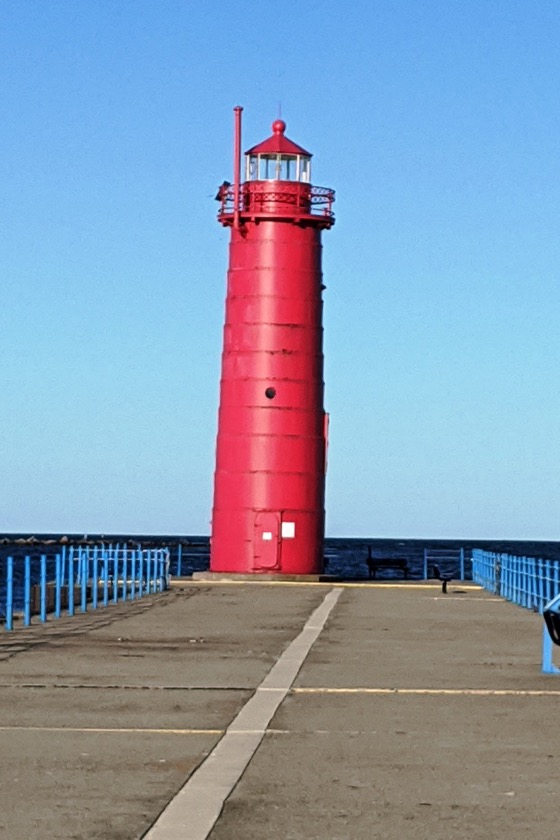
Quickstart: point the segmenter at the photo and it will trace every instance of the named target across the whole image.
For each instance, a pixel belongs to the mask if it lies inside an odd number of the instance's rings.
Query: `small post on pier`
[[[543,626],[543,638],[542,661],[542,672],[546,674],[560,674],[560,668],[556,667],[553,662],[553,644],[546,625],[545,623]]]

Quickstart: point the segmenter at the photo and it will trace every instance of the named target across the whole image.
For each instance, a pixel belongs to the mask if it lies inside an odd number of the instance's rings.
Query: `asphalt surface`
[[[560,678],[540,674],[542,618],[473,587],[452,585],[446,597],[438,585],[222,583],[186,582],[156,597],[0,634],[0,839],[5,840],[138,840],[145,836],[194,839],[197,805],[218,797],[215,823],[207,835],[212,840],[367,840],[482,838],[549,838],[556,835],[558,820],[558,764],[560,749],[555,712],[560,701]],[[234,734],[254,743],[244,767],[232,770],[223,747]],[[259,710],[279,689],[271,715],[259,718]],[[165,819],[174,811],[174,835]],[[318,608],[324,612],[322,625],[313,618]]]

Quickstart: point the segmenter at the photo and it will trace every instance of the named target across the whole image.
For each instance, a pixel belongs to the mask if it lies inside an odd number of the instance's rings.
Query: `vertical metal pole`
[[[121,545],[117,544],[114,551],[113,560],[113,587],[112,596],[113,603],[117,603],[118,599],[118,558],[120,546]]]
[[[74,580],[74,550],[71,546],[68,558],[68,607],[67,611],[69,616],[74,616],[75,612],[75,603]]]
[[[109,585],[108,581],[109,575],[109,549],[104,549],[102,559],[102,566],[103,588],[103,605],[106,606],[108,605],[109,595]]]
[[[165,556],[164,552],[160,550],[157,554],[156,561],[157,559],[156,578],[156,592],[163,592],[164,573],[165,565]]]
[[[29,626],[31,622],[31,560],[30,556],[25,556],[24,565],[24,625]]]
[[[99,553],[98,546],[95,546],[93,553],[92,578],[92,608],[93,610],[97,609],[98,605],[99,572]]]
[[[465,556],[464,549],[462,546],[460,549],[460,573],[462,582],[465,578]]]
[[[56,554],[55,561],[55,593],[54,614],[55,618],[60,618],[61,612],[61,596],[62,578],[61,574],[62,568],[62,559],[60,554]]]
[[[424,548],[423,572],[423,579],[426,580],[428,579],[428,553],[426,548]]]
[[[152,550],[151,554],[150,567],[150,592],[153,594],[156,590],[156,551]]]
[[[508,595],[509,589],[509,583],[511,576],[512,565],[513,561],[513,557],[510,556],[506,565],[502,569],[502,596],[507,599],[510,596]]]
[[[182,544],[181,541],[178,545],[177,554],[177,575],[179,578],[182,574]]]
[[[61,552],[61,581],[64,582],[66,578],[66,545],[63,545]]]
[[[162,591],[169,589],[170,575],[170,551],[166,550],[164,558],[163,576],[162,583]]]
[[[127,599],[127,551],[126,546],[123,550],[122,575],[122,599],[125,600]]]
[[[144,593],[143,580],[144,558],[144,551],[139,549],[138,564],[139,562],[138,587],[138,597],[141,598]]]
[[[545,624],[543,624],[543,637],[542,660],[542,672],[546,674],[560,674],[560,669],[553,664],[553,647],[551,639]]]
[[[78,586],[80,586],[82,579],[82,562],[83,550],[81,546],[77,549],[78,557],[76,576],[76,581]]]
[[[234,226],[235,229],[239,229],[240,223],[240,199],[241,155],[241,116],[243,109],[240,105],[234,108]]]
[[[130,599],[134,600],[136,596],[136,583],[137,565],[136,561],[137,555],[137,551],[133,548],[131,555],[131,576]]]
[[[46,622],[47,618],[47,582],[46,555],[42,554],[40,558],[40,618],[41,622]]]
[[[82,552],[80,552],[79,579],[81,590],[81,604],[80,608],[82,613],[87,612],[87,586],[88,576],[89,554],[89,550]]]
[[[12,556],[7,558],[6,607],[6,612],[5,627],[7,631],[13,630],[13,569],[14,561]]]
[[[544,565],[542,560],[543,559],[539,558],[535,560],[536,566],[536,573],[537,595],[537,606],[540,613],[543,609],[544,599]]]
[[[152,551],[151,549],[147,551],[146,558],[145,572],[146,590],[146,594],[151,594],[151,567]]]

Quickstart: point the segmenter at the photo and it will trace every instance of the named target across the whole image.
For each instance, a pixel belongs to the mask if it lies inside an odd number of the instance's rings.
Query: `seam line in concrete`
[[[123,734],[139,733],[148,734],[198,735],[221,735],[226,731],[223,729],[184,729],[132,727],[125,728],[109,727],[69,727],[13,725],[11,726],[2,725],[0,729],[1,732],[18,731],[66,733]]]
[[[62,690],[71,689],[101,690],[146,691],[177,691],[192,692],[196,691],[237,692],[254,692],[254,686],[211,686],[166,685],[120,684],[110,684],[52,683],[33,683],[21,682],[19,683],[0,683],[0,690],[11,689],[58,689]]]
[[[291,694],[311,695],[318,694],[326,694],[399,695],[423,695],[478,696],[555,696],[560,695],[560,690],[534,689],[468,689],[422,688],[370,688],[366,687],[348,688],[312,687],[308,688],[296,687],[290,690]]]
[[[341,587],[333,587],[310,617],[302,630],[283,653],[254,693],[228,727],[224,736],[210,754],[191,776],[144,836],[146,840],[206,840],[219,817],[226,799],[231,793],[247,767],[264,736],[267,726],[281,703],[288,693],[294,680],[310,650],[322,630],[342,591]]]

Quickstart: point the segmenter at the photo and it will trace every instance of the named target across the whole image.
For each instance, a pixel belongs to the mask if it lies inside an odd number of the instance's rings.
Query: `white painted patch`
[[[273,537],[273,536],[272,532],[268,531],[264,531],[262,535],[262,539],[265,541],[271,541]]]
[[[290,522],[286,521],[282,522],[281,529],[281,536],[284,538],[295,538],[295,522]]]

